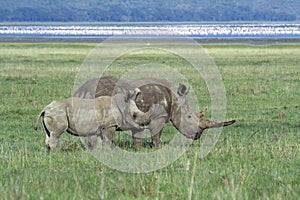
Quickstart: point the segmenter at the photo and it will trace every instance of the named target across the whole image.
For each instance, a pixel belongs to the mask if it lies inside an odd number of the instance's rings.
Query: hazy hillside
[[[22,0],[2,0],[0,3],[0,22],[13,21],[87,21],[110,22],[145,22],[149,21],[153,22],[158,21],[295,21],[300,19],[300,5],[299,0],[255,0],[251,1],[247,0],[165,0],[161,1],[149,0],[77,0],[70,1],[66,0]]]

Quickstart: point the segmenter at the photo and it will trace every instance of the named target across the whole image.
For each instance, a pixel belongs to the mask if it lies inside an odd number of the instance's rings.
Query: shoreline
[[[109,38],[110,37],[104,38],[106,37],[100,38],[46,38],[24,37],[0,37],[0,43],[100,43]],[[199,43],[239,43],[260,44],[269,44],[290,43],[300,43],[300,38],[191,38],[189,39],[193,39]],[[129,37],[132,39],[136,39],[134,37],[133,38]],[[164,40],[164,38],[160,38],[163,40]],[[137,38],[137,39],[141,39],[142,38]]]

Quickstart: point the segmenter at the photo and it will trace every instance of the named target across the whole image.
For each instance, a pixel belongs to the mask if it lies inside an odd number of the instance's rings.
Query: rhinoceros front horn
[[[209,128],[214,128],[227,126],[231,125],[237,121],[235,120],[233,120],[225,122],[218,122],[207,120],[200,120],[200,121],[199,125],[202,130]]]

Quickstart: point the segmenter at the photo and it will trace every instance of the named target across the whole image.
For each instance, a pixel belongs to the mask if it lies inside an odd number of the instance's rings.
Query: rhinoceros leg
[[[108,127],[110,128],[102,129],[98,129],[96,135],[89,136],[85,137],[82,138],[84,142],[83,142],[85,146],[88,150],[93,150],[97,148],[102,148],[102,145],[111,146],[113,137],[114,137],[115,131],[115,127]]]
[[[46,136],[45,143],[46,141],[46,146],[51,150],[55,151],[57,148],[58,140],[61,135],[65,130],[49,130],[50,136],[51,137]]]
[[[48,130],[45,125],[44,121],[41,122],[43,123],[42,126],[43,130],[45,134],[45,141],[46,147],[50,150],[49,140],[50,138],[50,134]]]
[[[161,141],[160,137],[161,139],[161,134],[163,129],[162,129],[157,133],[153,133],[155,134],[151,133],[152,143],[154,146],[154,147],[158,149],[161,148]]]
[[[155,148],[161,148],[161,134],[163,130],[165,123],[165,117],[161,117],[154,120],[152,120],[149,126],[150,134],[151,132],[152,144],[153,144]]]
[[[142,147],[143,131],[144,130],[133,129],[135,130],[130,130],[132,131],[133,145],[136,149],[140,149]]]
[[[57,115],[53,117],[53,115],[47,115],[47,113],[44,117],[43,122],[43,127],[44,131],[46,134],[46,140],[45,138],[46,145],[48,148],[54,151],[56,150],[58,142],[58,140],[62,133],[67,130],[68,126],[66,117],[62,115]]]
[[[162,131],[165,124],[165,118],[163,117],[159,118],[154,120],[152,119],[151,123],[149,125],[150,134],[151,134],[152,143],[155,148],[161,148],[161,139],[160,141]],[[142,147],[143,131],[144,130],[133,129],[135,130],[131,130],[132,132],[133,142],[133,146],[138,149]]]
[[[84,145],[88,150],[92,150],[98,146],[98,145],[102,145],[102,140],[100,136],[94,135],[92,136],[82,137]]]
[[[49,141],[50,137],[47,135],[46,134],[45,143],[47,148],[50,149]]]
[[[102,134],[100,136],[102,140],[103,145],[110,147],[111,147],[112,142],[116,129],[115,127],[110,127],[108,128],[107,128],[103,130],[102,129]]]

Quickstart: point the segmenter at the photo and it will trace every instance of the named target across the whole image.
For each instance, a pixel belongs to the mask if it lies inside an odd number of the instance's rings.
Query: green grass
[[[134,174],[122,172],[110,168],[98,161],[83,148],[78,138],[64,133],[60,140],[59,151],[55,153],[48,152],[44,146],[44,137],[41,128],[36,132],[32,128],[38,114],[42,108],[53,100],[71,96],[76,75],[83,61],[96,44],[42,44],[0,43],[0,50],[0,169],[0,199],[190,199],[300,199],[300,193],[300,75],[299,44],[285,44],[257,46],[244,44],[207,44],[203,46],[219,68],[227,93],[227,118],[239,120],[236,124],[224,129],[214,149],[203,159],[198,158],[201,141],[194,141],[190,148],[177,160],[170,165],[157,171],[144,174]],[[141,64],[146,61],[173,66],[186,76],[196,92],[200,108],[210,105],[210,97],[204,81],[189,67],[187,63],[176,56],[165,52],[148,49],[143,52],[134,52],[115,61],[114,66],[106,72],[120,75],[128,70],[131,66]],[[132,151],[130,137],[120,133],[115,138],[115,142]],[[164,129],[163,140],[165,144],[169,142],[171,126]],[[154,151],[146,144],[142,151]]]

